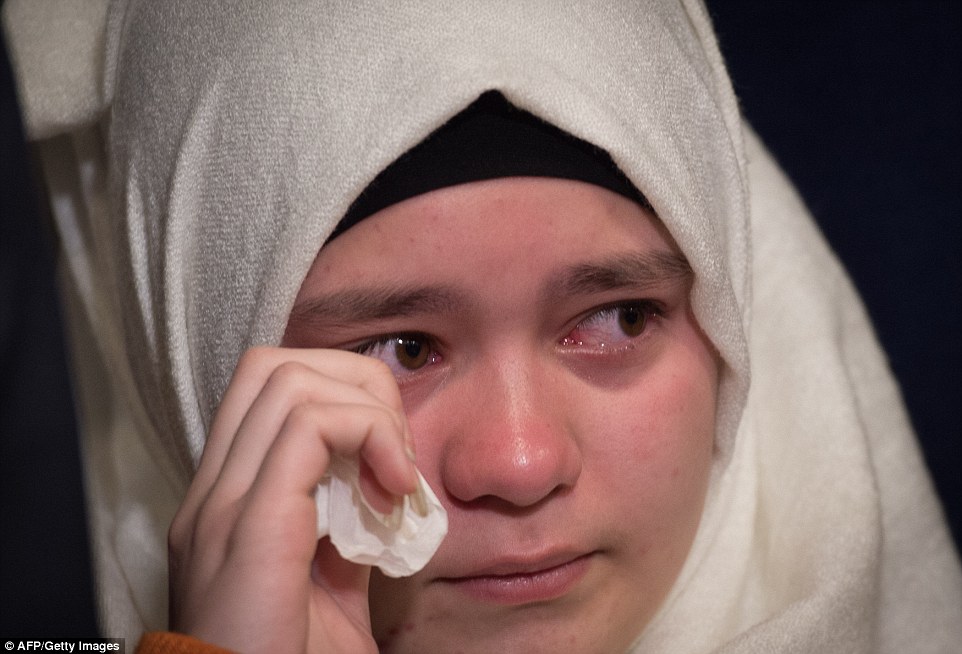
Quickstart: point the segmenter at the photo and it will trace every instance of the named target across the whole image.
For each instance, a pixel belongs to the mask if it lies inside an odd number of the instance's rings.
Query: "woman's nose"
[[[446,491],[459,501],[470,502],[483,498],[496,499],[518,507],[532,506],[561,488],[572,487],[581,473],[582,459],[578,441],[567,419],[565,393],[551,374],[550,366],[516,360],[505,362],[483,367],[460,381],[465,385],[457,408],[450,412],[445,441],[440,454],[440,471]]]

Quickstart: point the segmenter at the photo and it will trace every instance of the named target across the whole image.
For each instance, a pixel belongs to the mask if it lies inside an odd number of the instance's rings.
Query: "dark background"
[[[899,380],[958,542],[962,533],[962,382],[962,264],[962,87],[962,14],[956,1],[846,2],[712,0],[708,4],[745,113],[795,182],[835,250],[840,254],[864,297]],[[30,167],[22,144],[6,60],[0,71],[0,539],[0,635],[49,638],[95,636],[79,464],[53,274],[52,240],[38,216]]]

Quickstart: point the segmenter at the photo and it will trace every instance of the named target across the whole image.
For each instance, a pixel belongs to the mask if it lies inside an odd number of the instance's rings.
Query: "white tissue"
[[[434,554],[447,532],[447,519],[446,512],[425,480],[418,471],[418,491],[405,497],[392,514],[385,515],[374,510],[365,499],[359,485],[359,466],[357,461],[335,457],[332,461],[328,473],[321,481],[315,494],[318,516],[318,539],[329,535],[331,541],[344,559],[360,564],[376,566],[388,577],[401,577],[411,575],[423,568]]]

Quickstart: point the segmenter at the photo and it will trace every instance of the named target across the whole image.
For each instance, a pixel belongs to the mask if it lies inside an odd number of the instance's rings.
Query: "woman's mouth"
[[[517,605],[549,601],[564,596],[581,580],[591,566],[595,553],[577,555],[573,554],[550,557],[528,563],[509,561],[495,563],[481,567],[477,571],[463,576],[440,578],[439,582],[452,586],[465,594],[482,601],[505,605]]]

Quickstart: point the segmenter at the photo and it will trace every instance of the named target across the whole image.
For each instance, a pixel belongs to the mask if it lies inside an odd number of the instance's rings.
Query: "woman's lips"
[[[589,569],[593,558],[593,553],[577,555],[561,555],[528,563],[514,562],[503,562],[484,566],[477,571],[463,576],[442,578],[437,581],[451,586],[468,595],[483,601],[506,605],[516,605],[548,601],[563,596],[577,584]]]

